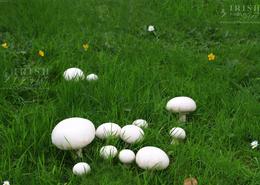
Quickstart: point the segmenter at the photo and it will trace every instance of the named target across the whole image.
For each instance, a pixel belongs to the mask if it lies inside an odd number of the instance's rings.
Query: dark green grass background
[[[245,5],[260,4],[260,1],[166,0],[52,0],[26,0],[0,2],[0,42],[7,41],[10,47],[6,49],[0,48],[0,168],[0,181],[9,180],[12,185],[29,184],[50,184],[131,185],[135,184],[146,185],[166,184],[181,185],[186,177],[192,176],[197,178],[200,185],[260,185],[260,149],[252,150],[249,143],[255,140],[260,140],[259,104],[260,96],[260,24],[254,23],[260,20],[259,16],[248,18],[227,15],[223,17],[221,13],[222,9],[229,13],[231,5]],[[143,146],[152,145],[160,147],[168,153],[171,161],[170,166],[165,171],[155,172],[148,172],[141,170],[134,165],[124,166],[116,159],[112,161],[104,161],[98,155],[99,148],[107,142],[96,140],[84,149],[84,161],[88,162],[92,169],[91,174],[82,178],[73,176],[71,168],[78,160],[73,159],[70,152],[61,151],[51,144],[50,134],[55,124],[64,119],[73,116],[83,117],[92,120],[96,126],[108,121],[115,122],[122,126],[131,123],[134,119],[143,118],[150,122],[150,126],[145,132],[145,141],[130,147],[121,141],[113,142],[120,149],[129,147],[136,151]],[[196,101],[198,110],[190,116],[187,124],[178,123],[177,117],[164,109],[168,99],[181,95],[190,96]],[[80,67],[86,73],[96,73],[100,78],[98,82],[90,83],[86,81],[74,82],[64,81],[62,76],[64,69],[75,66]],[[170,146],[170,138],[167,133],[173,126],[181,126],[187,131],[187,139],[184,144]],[[149,24],[156,26],[156,38],[146,30]],[[252,21],[247,24],[221,24],[225,21]],[[218,57],[214,62],[207,61],[207,55],[212,52]],[[39,49],[46,51],[46,55],[43,59],[36,55]],[[83,42],[88,42],[90,47],[86,53],[82,48]]]

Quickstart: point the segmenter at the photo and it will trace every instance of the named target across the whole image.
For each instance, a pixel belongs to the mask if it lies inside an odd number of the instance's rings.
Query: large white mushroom
[[[74,67],[72,68],[70,68],[66,70],[65,71],[63,75],[66,80],[75,80],[84,79],[85,76],[83,71],[81,69]]]
[[[143,130],[139,127],[134,125],[128,125],[124,126],[121,130],[121,134],[120,135],[121,139],[127,143],[131,144],[135,143],[139,141],[143,138],[144,134]]]
[[[170,136],[173,138],[172,143],[173,144],[176,142],[184,140],[186,138],[186,134],[185,130],[179,127],[175,127],[171,129],[170,132]]]
[[[166,109],[171,112],[178,113],[179,113],[179,120],[183,122],[187,121],[186,120],[186,116],[187,114],[196,110],[196,104],[194,100],[189,97],[181,96],[180,97],[176,97],[172,99],[167,102]]]
[[[108,146],[103,146],[100,150],[100,156],[105,159],[109,159],[113,158],[117,155],[118,151],[116,147],[112,145],[106,145]]]
[[[98,80],[98,76],[95,74],[89,74],[89,76],[88,74],[86,78],[87,80],[88,81],[94,81]]]
[[[128,149],[124,149],[119,152],[119,156],[118,156],[120,161],[125,164],[127,164],[132,163],[135,159],[135,154],[132,150]]]
[[[71,118],[65,119],[58,123],[53,130],[51,135],[52,143],[57,147],[62,150],[77,150],[78,157],[82,157],[82,148],[86,146],[92,142],[95,137],[95,127],[93,123],[90,120],[82,118],[77,117],[73,117]]]
[[[78,163],[75,165],[74,165],[73,169],[73,173],[76,175],[80,176],[83,175],[88,174],[91,170],[90,166],[86,163],[84,162],[80,162]]]
[[[151,146],[147,146],[142,148],[137,152],[136,157],[136,162],[139,167],[146,170],[162,170],[167,168],[169,164],[170,161],[168,156],[164,151],[159,148]]]
[[[114,123],[110,123],[110,122],[108,123],[104,123],[99,126],[96,130],[96,136],[101,139],[105,139],[112,136],[113,137],[118,137],[120,136],[121,128],[120,126]]]
[[[148,122],[146,120],[142,119],[139,119],[135,120],[132,124],[137,126],[141,128],[147,128],[148,126]]]

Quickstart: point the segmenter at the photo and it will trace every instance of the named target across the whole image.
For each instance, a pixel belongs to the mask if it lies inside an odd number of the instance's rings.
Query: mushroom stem
[[[179,140],[178,140],[174,138],[173,138],[171,142],[172,146],[173,145],[179,144]]]
[[[76,152],[77,156],[80,158],[84,157],[83,156],[82,149],[78,149]]]
[[[179,121],[184,122],[186,122],[186,114],[184,113],[179,113]]]

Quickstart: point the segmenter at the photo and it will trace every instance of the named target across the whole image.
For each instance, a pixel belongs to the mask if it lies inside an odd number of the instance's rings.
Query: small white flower
[[[257,140],[256,140],[252,142],[251,141],[251,146],[253,150],[255,148],[258,147],[258,145],[259,145]]]
[[[5,181],[4,180],[3,185],[10,185],[9,181]]]
[[[148,31],[151,32],[155,31],[155,27],[153,25],[149,25],[148,27]]]

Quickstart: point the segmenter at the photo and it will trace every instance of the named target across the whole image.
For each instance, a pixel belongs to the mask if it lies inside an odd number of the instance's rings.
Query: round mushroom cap
[[[185,113],[192,112],[196,110],[196,104],[194,100],[188,97],[180,96],[182,97],[176,97],[172,99],[167,102],[166,109],[171,112]]]
[[[106,145],[108,146],[103,146],[100,150],[100,156],[105,159],[113,158],[117,155],[118,151],[116,147],[112,145]]]
[[[91,74],[87,75],[86,79],[89,81],[94,81],[98,80],[98,76],[95,74]]]
[[[170,130],[170,135],[174,138],[180,140],[184,140],[186,138],[186,134],[185,130],[179,127],[175,127]]]
[[[119,137],[120,136],[121,128],[120,126],[114,123],[104,123],[100,125],[96,130],[96,136],[101,139],[104,139],[111,136],[115,137]]]
[[[119,152],[119,156],[118,156],[120,161],[125,164],[127,164],[132,163],[135,159],[135,154],[132,150],[128,149],[124,149]]]
[[[120,135],[121,139],[127,143],[131,144],[135,143],[139,141],[143,138],[144,134],[143,130],[139,127],[134,125],[128,125],[124,126],[121,130],[121,134]]]
[[[66,70],[65,71],[63,75],[66,80],[75,80],[84,79],[84,73],[81,69],[77,68],[73,67],[75,68],[70,68]]]
[[[93,124],[90,120],[82,118],[75,117],[71,118],[65,119],[58,123],[53,130],[51,135],[52,143],[57,147],[62,150],[71,150],[71,149],[75,150],[80,149],[91,143],[95,137],[95,128]]]
[[[136,157],[136,162],[139,167],[146,170],[162,170],[167,168],[169,164],[170,161],[168,156],[164,151],[159,148],[151,146],[147,146],[142,148],[137,152]]]
[[[139,119],[135,120],[132,124],[137,126],[141,128],[147,128],[148,126],[148,124],[146,120],[142,119]]]
[[[89,173],[91,170],[90,166],[86,163],[85,162],[81,162],[77,163],[75,166],[74,164],[73,171],[74,174],[79,176],[82,175]]]

